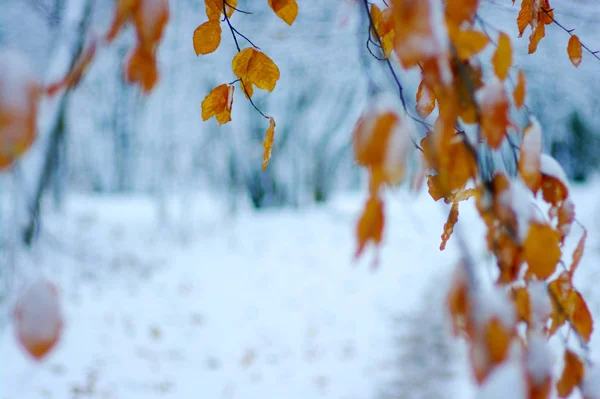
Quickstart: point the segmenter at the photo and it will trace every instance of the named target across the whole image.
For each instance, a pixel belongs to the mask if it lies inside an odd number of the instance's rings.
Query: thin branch
[[[370,40],[370,36],[369,38],[366,42],[366,47],[368,51],[371,55],[371,56],[379,61],[385,61],[385,58],[378,57],[376,54],[374,54],[369,45],[370,43],[374,43]]]
[[[225,1],[224,0],[224,4],[228,7],[234,10],[243,14],[250,15],[254,13],[246,11],[245,11],[232,6]]]
[[[575,30],[573,29],[568,29],[556,20],[555,21],[554,17],[549,13],[554,10],[546,10],[545,8],[541,7],[542,11],[551,19],[553,23],[560,27],[560,28],[566,32],[571,36],[574,36],[572,32]],[[589,48],[583,43],[580,41],[582,47],[595,58],[599,60],[600,60],[600,58],[598,55],[598,51],[594,51]]]
[[[250,39],[238,31],[237,29],[230,25],[231,28],[233,32],[234,32],[240,36],[247,41],[250,45],[256,49],[260,50],[260,48],[253,43]]]

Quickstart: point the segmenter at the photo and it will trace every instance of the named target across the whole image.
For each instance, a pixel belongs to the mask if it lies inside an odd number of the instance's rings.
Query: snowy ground
[[[432,334],[444,335],[440,322],[441,301],[458,255],[453,238],[444,252],[438,250],[446,209],[423,193],[417,196],[400,191],[388,197],[386,236],[378,270],[371,269],[370,253],[358,263],[351,262],[355,247],[354,224],[363,200],[361,196],[346,196],[321,207],[296,211],[241,212],[237,217],[228,217],[219,204],[202,196],[192,199],[184,235],[176,229],[160,229],[153,203],[146,198],[98,198],[71,196],[62,214],[48,214],[37,251],[21,260],[29,275],[45,274],[61,284],[66,323],[65,335],[57,348],[41,364],[30,361],[16,342],[10,324],[0,334],[0,399],[70,398],[338,398],[342,399],[377,398],[386,392],[401,391],[407,397],[429,397],[412,393],[430,388],[418,378],[435,372],[420,360],[432,358],[433,367],[442,367],[438,347],[423,347],[423,335]],[[596,198],[600,183],[574,192],[580,218],[591,230],[578,282],[595,315],[600,315],[600,296],[592,291],[599,272],[593,261],[598,258],[598,218]],[[475,397],[460,345],[450,344],[449,372],[439,377],[446,397]],[[462,206],[459,223],[481,262],[482,228],[471,205]],[[600,358],[598,344],[592,344],[592,358]]]

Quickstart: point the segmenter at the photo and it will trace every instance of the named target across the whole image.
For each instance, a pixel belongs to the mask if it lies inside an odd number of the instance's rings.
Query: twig
[[[566,32],[571,36],[575,36],[574,35],[573,33],[574,29],[568,29],[561,24],[556,20],[554,18],[550,13],[554,9],[548,10],[544,9],[546,8],[541,7],[542,11],[551,19],[553,23],[560,27],[560,28]],[[583,43],[580,41],[582,47],[589,53],[594,57],[600,61],[600,57],[598,55],[598,51],[594,51],[589,48]]]
[[[250,15],[254,13],[246,11],[245,11],[232,6],[228,3],[225,0],[224,3],[228,7],[234,10],[243,14]]]

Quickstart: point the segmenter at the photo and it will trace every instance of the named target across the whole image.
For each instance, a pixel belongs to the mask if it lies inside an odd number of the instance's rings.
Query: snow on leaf
[[[524,131],[522,143],[520,147],[520,155],[518,163],[519,174],[525,183],[534,194],[540,189],[541,183],[541,174],[540,170],[541,166],[542,134],[541,127],[538,121],[533,117],[531,123]]]
[[[56,344],[60,337],[63,325],[61,308],[57,289],[55,285],[49,281],[44,279],[40,279],[28,286],[22,294],[17,303],[14,312],[14,322],[16,335],[19,341],[31,356],[38,360],[42,359]]]
[[[504,81],[508,75],[510,68],[512,64],[512,48],[510,39],[508,35],[503,32],[501,32],[499,36],[497,48],[492,58],[492,62],[496,76],[502,81]]]
[[[270,116],[270,121],[268,129],[267,128],[265,139],[263,144],[264,150],[262,168],[262,170],[265,170],[271,157],[271,154],[274,140],[275,130],[275,123],[274,119]]]
[[[569,40],[567,50],[569,58],[574,66],[577,67],[581,64],[582,58],[582,46],[580,41],[577,35],[572,35]]]
[[[235,87],[233,85],[223,84],[216,87],[206,96],[201,105],[202,111],[202,119],[205,121],[214,116],[219,124],[221,125],[231,121],[231,112],[233,100],[233,95]]]
[[[247,48],[236,54],[232,61],[232,69],[235,75],[244,81],[245,85],[252,84],[256,85],[258,88],[270,91],[274,89],[280,76],[280,71],[276,64],[265,54],[253,48]]]
[[[372,242],[376,245],[380,244],[382,237],[384,225],[384,219],[383,204],[380,198],[376,196],[371,196],[368,200],[361,216],[357,224],[356,233],[358,244],[355,256],[356,259],[361,255],[366,245],[370,242]]]
[[[196,55],[213,53],[218,48],[221,40],[221,35],[222,31],[219,20],[209,20],[196,28],[193,34],[193,45]]]
[[[578,266],[580,262],[583,255],[586,240],[587,236],[587,231],[585,228],[581,237],[572,255],[572,262],[569,271],[570,276],[572,277]]]
[[[525,73],[521,70],[519,70],[516,87],[514,88],[513,97],[516,107],[519,109],[524,105],[525,101],[526,92],[526,88]]]
[[[528,334],[527,345],[527,355],[526,362],[530,388],[530,398],[547,398],[552,377],[552,354],[546,338],[541,332],[533,331]]]
[[[541,23],[538,23],[535,29],[530,36],[530,41],[528,49],[528,53],[531,54],[535,52],[540,41],[545,35],[545,24]]]
[[[567,398],[571,393],[575,387],[582,383],[585,373],[584,366],[582,362],[575,353],[568,349],[564,352],[564,368],[560,379],[556,384],[557,393],[560,398]]]
[[[551,301],[548,294],[548,290],[544,281],[531,281],[527,287],[530,306],[530,325],[538,331],[542,331],[546,324],[553,310]]]
[[[416,110],[419,115],[424,118],[430,115],[433,110],[435,109],[436,99],[434,95],[424,83],[424,81],[421,81],[418,88],[416,95]]]
[[[440,250],[444,250],[449,239],[453,232],[454,226],[458,220],[459,211],[458,206],[458,202],[453,203],[447,220],[444,225],[444,229],[443,233],[441,237],[442,241],[440,245]]]
[[[296,18],[298,13],[298,5],[296,0],[268,0],[268,3],[271,8],[276,14],[280,18],[284,21],[289,25],[292,25]]]
[[[569,192],[568,185],[568,180],[565,172],[558,162],[550,156],[546,154],[542,154],[540,159],[541,163],[542,184],[541,185],[543,200],[555,206],[567,198]]]
[[[498,149],[501,145],[505,137],[507,127],[510,123],[509,116],[509,101],[503,86],[500,82],[496,80],[489,83],[477,92],[478,101],[481,111],[481,127],[483,135],[492,149]]]
[[[536,222],[532,222],[529,228],[528,234],[523,246],[523,252],[524,258],[528,265],[529,271],[539,279],[545,279],[551,276],[554,272],[561,256],[560,243],[560,235],[549,225]]]

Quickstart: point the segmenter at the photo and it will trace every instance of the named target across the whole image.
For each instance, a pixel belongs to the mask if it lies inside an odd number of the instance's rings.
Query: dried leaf
[[[270,122],[269,127],[266,132],[266,136],[263,144],[264,148],[264,153],[263,157],[262,170],[265,170],[271,157],[271,154],[274,140],[275,130],[275,123],[274,119],[270,116]]]
[[[355,257],[358,258],[361,254],[368,243],[372,242],[376,245],[380,244],[382,237],[384,225],[384,221],[383,204],[380,198],[376,196],[371,196],[367,202],[357,225],[356,236],[357,234],[358,245]]]
[[[169,19],[169,11],[168,0],[139,0],[138,5],[134,9],[133,18],[138,40],[138,45],[144,48],[146,52],[153,52],[161,39],[167,23]]]
[[[531,305],[529,295],[527,288],[523,287],[512,288],[512,298],[516,312],[518,320],[523,321],[529,324],[531,320]]]
[[[448,0],[446,4],[446,9],[445,9],[447,18],[455,24],[459,25],[463,22],[473,23],[475,18],[476,11],[479,5],[479,0]]]
[[[502,363],[505,359],[508,353],[508,349],[510,345],[512,336],[511,332],[507,330],[498,317],[493,317],[488,323],[485,330],[486,346],[489,360],[493,366]]]
[[[130,18],[132,18],[134,9],[137,7],[140,0],[120,0],[116,1],[115,14],[109,31],[106,36],[106,42],[111,43],[125,24],[127,23]]]
[[[130,51],[126,57],[124,68],[125,68],[125,77],[128,83],[139,83],[142,89],[146,93],[150,92],[154,87],[158,80],[158,72],[156,64],[156,58],[152,52],[148,52],[145,47],[136,47]]]
[[[435,109],[436,99],[434,95],[427,87],[424,83],[424,81],[421,81],[416,94],[416,110],[419,115],[424,118],[430,115],[433,110]]]
[[[440,246],[440,250],[445,250],[446,244],[453,232],[454,226],[458,220],[459,211],[458,206],[458,202],[453,203],[447,220],[444,226],[444,231],[441,237],[442,241]]]
[[[541,23],[538,23],[535,30],[532,33],[530,37],[530,41],[528,49],[528,53],[531,54],[535,52],[540,41],[545,35],[545,24]]]
[[[205,0],[205,8],[206,14],[209,20],[219,20],[223,12],[223,0]],[[227,13],[227,17],[230,18],[234,11],[235,7],[237,7],[237,0],[227,0],[225,7]]]
[[[586,342],[589,342],[593,329],[593,319],[591,314],[585,301],[579,292],[572,290],[568,295],[566,307],[569,317],[572,326]]]
[[[577,35],[572,35],[569,40],[567,50],[569,58],[574,66],[577,67],[581,64],[582,58],[582,46],[580,41]]]
[[[519,109],[523,106],[525,102],[526,88],[525,73],[521,70],[519,70],[517,84],[514,90],[513,96],[516,107]]]
[[[222,30],[219,20],[210,20],[196,27],[193,36],[193,45],[196,55],[212,53],[220,46]]]
[[[269,5],[279,18],[285,21],[288,25],[292,25],[296,18],[298,13],[298,5],[296,0],[268,0]]]
[[[399,119],[396,113],[390,111],[379,114],[375,113],[364,115],[358,122],[354,130],[353,139],[353,144],[355,159],[358,164],[364,166],[373,166],[382,165],[386,156],[389,138],[396,126],[398,125]]]
[[[557,393],[560,398],[566,398],[570,395],[574,388],[580,384],[583,380],[585,370],[582,362],[575,353],[567,349],[564,355],[564,368],[560,379],[556,385]]]
[[[553,274],[559,261],[561,256],[560,243],[560,235],[549,225],[534,222],[531,223],[527,237],[523,245],[523,256],[528,265],[529,269],[533,275],[540,279],[545,279]]]
[[[371,4],[371,16],[375,29],[372,33],[373,38],[376,43],[381,40],[383,51],[386,58],[390,56],[393,46],[395,34],[394,27],[394,21],[392,17],[391,8],[387,7],[383,12],[375,4]]]
[[[496,149],[500,147],[506,135],[507,126],[510,124],[509,117],[509,101],[503,86],[500,82],[492,82],[487,85],[478,92],[479,101],[481,112],[481,127],[483,135],[491,148]]]
[[[258,88],[270,91],[274,89],[280,76],[280,71],[276,64],[265,54],[253,48],[246,48],[240,52],[233,58],[232,65],[232,69],[235,75],[244,81],[245,85],[252,84],[256,85]]]
[[[517,18],[517,22],[519,33],[519,37],[523,37],[522,36],[527,26],[531,23],[533,19],[532,4],[532,0],[522,0],[521,7]]]
[[[231,112],[233,100],[233,96],[235,87],[233,85],[223,84],[216,87],[206,96],[201,105],[202,111],[202,119],[205,121],[214,116],[219,124],[221,125],[231,121]]]
[[[510,39],[508,35],[502,32],[501,32],[499,36],[497,48],[492,58],[492,62],[496,76],[501,80],[505,80],[509,73],[510,66],[512,65],[512,48]]]
[[[580,262],[583,255],[586,240],[587,236],[587,231],[585,228],[581,237],[572,255],[572,262],[569,271],[570,276],[572,277],[578,266]]]

